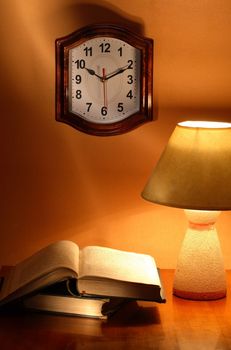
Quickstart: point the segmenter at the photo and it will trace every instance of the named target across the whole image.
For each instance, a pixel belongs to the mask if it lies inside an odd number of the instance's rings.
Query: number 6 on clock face
[[[109,25],[97,25],[88,27],[56,41],[56,119],[65,122],[86,133],[98,135],[112,135],[128,131],[145,122],[153,119],[152,112],[152,40],[142,38],[122,28]]]

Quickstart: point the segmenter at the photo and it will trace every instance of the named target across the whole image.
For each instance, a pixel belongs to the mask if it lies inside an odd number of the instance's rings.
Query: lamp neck
[[[217,219],[220,214],[220,211],[215,211],[197,210],[185,210],[186,217],[188,218],[189,223],[189,227],[193,229],[200,230],[206,230],[211,229],[214,225]]]

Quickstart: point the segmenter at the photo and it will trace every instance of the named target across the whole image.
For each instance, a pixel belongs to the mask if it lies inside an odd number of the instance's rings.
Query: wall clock
[[[153,119],[153,40],[138,35],[123,27],[115,25],[98,24],[85,27],[71,34],[56,40],[56,120],[69,124],[79,130],[89,134],[104,136],[120,134],[128,131],[144,123]]]

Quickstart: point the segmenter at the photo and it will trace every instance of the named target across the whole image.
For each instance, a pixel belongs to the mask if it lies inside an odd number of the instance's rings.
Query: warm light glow
[[[203,128],[231,128],[231,123],[220,122],[206,121],[186,121],[178,123],[178,125],[186,127]]]

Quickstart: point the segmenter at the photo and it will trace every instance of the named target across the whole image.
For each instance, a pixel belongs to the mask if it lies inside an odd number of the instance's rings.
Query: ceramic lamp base
[[[215,300],[223,298],[226,296],[226,289],[222,290],[223,291],[211,292],[200,292],[202,293],[184,291],[178,290],[174,288],[173,289],[173,294],[181,298],[193,300]]]
[[[217,232],[214,226],[216,219],[220,212],[212,211],[197,211],[185,210],[186,214],[189,220],[189,226],[186,233],[179,256],[177,267],[175,274],[173,290],[173,294],[179,297],[194,300],[214,300],[222,298],[226,296],[226,280],[223,259]]]

